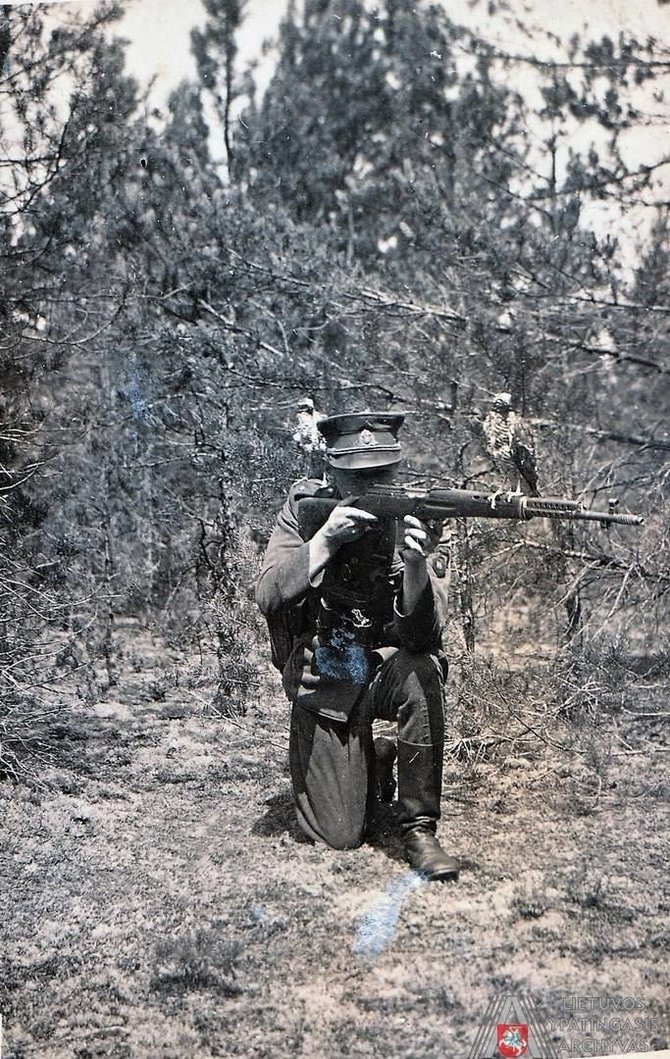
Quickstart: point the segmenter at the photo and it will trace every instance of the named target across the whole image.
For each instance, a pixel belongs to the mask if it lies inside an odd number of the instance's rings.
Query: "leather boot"
[[[406,856],[411,867],[432,881],[457,880],[459,872],[458,861],[443,851],[436,837],[437,822],[440,816],[440,805],[442,778],[443,750],[442,744],[424,746],[405,742],[398,739],[398,798],[399,820],[403,836]]]
[[[460,867],[457,860],[444,852],[434,833],[435,824],[427,823],[423,825],[416,825],[404,831],[404,844],[407,860],[413,869],[423,875],[430,881],[457,881]]]
[[[376,790],[379,802],[391,805],[396,788],[396,784],[393,773],[393,768],[396,757],[396,750],[395,741],[381,737],[374,740],[376,786]]]

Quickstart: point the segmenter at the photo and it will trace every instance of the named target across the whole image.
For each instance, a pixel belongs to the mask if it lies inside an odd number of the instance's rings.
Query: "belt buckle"
[[[354,627],[358,629],[369,629],[372,625],[372,619],[366,616],[360,608],[352,608],[351,614]]]

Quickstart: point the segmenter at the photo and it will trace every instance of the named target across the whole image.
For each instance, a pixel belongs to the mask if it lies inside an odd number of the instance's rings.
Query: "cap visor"
[[[401,453],[387,452],[362,451],[354,453],[348,453],[338,457],[335,453],[329,453],[327,460],[329,465],[336,469],[355,470],[371,469],[392,466],[400,462],[401,458]]]

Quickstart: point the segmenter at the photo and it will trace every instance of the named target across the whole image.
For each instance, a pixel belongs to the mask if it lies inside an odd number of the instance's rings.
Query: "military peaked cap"
[[[364,412],[331,416],[319,421],[318,428],[326,441],[326,457],[331,467],[349,470],[383,467],[398,463],[401,458],[401,449],[397,436],[405,417],[400,413],[386,413]]]

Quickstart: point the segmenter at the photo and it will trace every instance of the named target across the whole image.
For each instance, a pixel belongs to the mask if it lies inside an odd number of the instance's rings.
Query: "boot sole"
[[[426,881],[430,882],[432,881],[441,882],[458,881],[460,870],[460,866],[437,868],[432,870],[415,866],[409,859],[410,867]]]
[[[457,882],[459,877],[459,869],[449,869],[430,873],[424,871],[419,873],[429,882]]]

